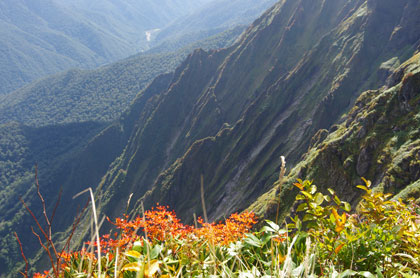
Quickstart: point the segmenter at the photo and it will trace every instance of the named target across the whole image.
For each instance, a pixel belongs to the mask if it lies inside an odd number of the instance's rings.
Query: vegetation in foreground
[[[56,262],[51,259],[52,269],[41,274],[37,273],[32,277],[121,277],[126,278],[149,277],[359,277],[419,277],[420,269],[420,208],[411,200],[406,201],[391,199],[392,195],[376,192],[370,188],[372,183],[365,180],[365,185],[356,186],[365,192],[357,208],[352,209],[349,203],[340,200],[331,188],[327,195],[317,191],[317,187],[312,182],[299,180],[294,185],[301,190],[296,199],[295,215],[282,228],[274,222],[266,220],[266,225],[259,230],[251,232],[252,226],[257,223],[255,215],[250,211],[232,215],[222,223],[208,223],[199,217],[196,221],[195,226],[183,225],[174,212],[163,206],[158,206],[133,219],[126,216],[111,222],[117,228],[113,235],[107,234],[86,243],[87,247],[75,252],[63,251],[56,256]],[[26,272],[22,276],[29,276]]]

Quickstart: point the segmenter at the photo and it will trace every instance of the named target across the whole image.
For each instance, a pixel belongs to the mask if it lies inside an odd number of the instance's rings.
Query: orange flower
[[[154,208],[145,212],[143,217],[138,216],[130,221],[127,214],[122,218],[116,218],[114,223],[107,218],[108,221],[116,227],[119,231],[112,235],[108,234],[103,235],[99,241],[102,252],[108,255],[111,261],[115,255],[116,247],[122,250],[130,248],[134,242],[144,238],[137,232],[142,232],[147,235],[147,239],[153,242],[165,240],[176,237],[183,239],[200,238],[218,245],[227,245],[232,242],[244,237],[247,232],[249,232],[253,225],[258,222],[253,212],[234,213],[223,223],[205,223],[200,217],[197,221],[201,224],[201,228],[195,228],[189,225],[182,224],[176,215],[174,211],[169,211],[167,207],[158,205]],[[94,253],[90,253],[83,249],[81,251],[72,253],[63,252],[62,257],[63,262],[59,267],[63,269],[69,266],[72,258],[84,258],[91,261],[95,264],[97,260]],[[33,278],[45,278],[45,275],[37,273]],[[88,245],[97,246],[96,242],[87,242]]]
[[[304,187],[301,183],[297,182],[293,184],[301,190],[304,190]]]
[[[333,208],[332,211],[333,215],[334,215],[336,227],[335,230],[338,233],[340,233],[344,228],[346,221],[346,215],[344,212],[342,216],[340,216],[335,208]]]

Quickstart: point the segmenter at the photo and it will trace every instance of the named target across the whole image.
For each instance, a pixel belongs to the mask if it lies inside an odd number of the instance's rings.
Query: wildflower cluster
[[[101,253],[103,254],[102,271],[111,275],[115,269],[119,267],[123,274],[138,269],[138,264],[133,264],[133,260],[145,259],[142,254],[148,254],[148,259],[155,260],[164,249],[171,254],[183,257],[185,261],[194,260],[196,256],[194,248],[200,252],[208,252],[209,248],[204,247],[210,244],[214,247],[225,246],[244,237],[257,222],[253,212],[233,213],[225,222],[215,223],[206,223],[199,217],[198,222],[202,227],[195,227],[181,223],[174,211],[169,211],[167,207],[157,205],[154,209],[145,212],[143,216],[138,216],[131,220],[128,215],[113,221],[107,220],[114,225],[118,231],[112,234],[104,234],[99,240]],[[85,276],[96,271],[97,259],[94,252],[87,252],[84,248],[82,251],[67,253],[63,251],[61,267],[65,277]],[[34,278],[50,277],[49,271],[42,273],[35,273]],[[97,247],[97,242],[86,242],[87,245]],[[116,265],[118,256],[120,257],[120,265]]]
[[[113,277],[117,278],[186,277],[342,277],[419,277],[420,269],[420,208],[410,200],[405,201],[392,199],[392,195],[372,191],[370,182],[365,180],[365,185],[356,186],[365,192],[356,209],[352,209],[349,203],[342,201],[332,189],[328,189],[327,193],[320,193],[312,182],[299,180],[294,184],[300,191],[296,198],[295,215],[282,227],[277,223],[267,220],[265,226],[259,231],[251,231],[252,226],[256,223],[256,217],[252,212],[234,213],[222,223],[206,223],[201,218],[197,220],[199,227],[182,224],[174,212],[163,206],[158,206],[133,219],[126,216],[116,219],[113,223],[118,231],[111,235],[103,235],[99,242],[103,256],[99,257],[92,249],[69,253],[64,253],[61,257],[59,276],[55,277],[53,272],[36,273],[33,278],[60,277]]]

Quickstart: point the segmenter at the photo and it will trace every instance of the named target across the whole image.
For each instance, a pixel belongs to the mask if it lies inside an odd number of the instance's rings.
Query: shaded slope
[[[0,267],[2,271],[1,276],[6,275],[8,270],[16,266],[19,259],[18,247],[16,242],[13,238],[13,231],[17,231],[23,242],[26,254],[30,257],[39,247],[32,239],[27,229],[33,224],[31,217],[27,214],[19,201],[19,197],[23,197],[26,202],[30,205],[38,216],[42,214],[41,204],[37,198],[34,183],[34,165],[38,164],[40,171],[39,179],[43,186],[41,190],[46,198],[47,204],[52,204],[64,182],[57,177],[62,172],[70,169],[79,162],[74,159],[77,153],[81,151],[92,137],[103,128],[102,124],[87,122],[89,123],[34,128],[12,123],[0,125],[0,161],[0,197],[1,201],[0,208],[1,217],[0,222],[1,249],[0,256]],[[72,190],[77,190],[77,186],[71,186],[63,187],[64,191],[62,202],[66,204],[71,197]],[[102,171],[106,170],[108,165],[114,157],[106,161],[106,157],[111,151],[98,157],[106,164]],[[93,175],[94,171],[90,173],[91,179],[82,180],[84,185],[86,181],[96,182],[100,180]],[[71,218],[57,218],[56,222],[65,222]],[[98,160],[96,166],[100,170],[102,161]],[[58,183],[48,184],[52,180]]]
[[[147,117],[147,108],[153,98],[167,88],[173,74],[167,74],[158,77],[154,80],[150,89],[144,91],[138,95],[129,110],[123,113],[122,119],[106,127],[102,123],[87,122],[34,128],[12,123],[0,125],[0,188],[0,197],[3,201],[0,207],[0,212],[3,216],[0,220],[0,231],[2,250],[0,254],[0,265],[4,275],[16,273],[20,260],[20,254],[14,251],[18,248],[13,237],[12,230],[17,232],[23,244],[25,253],[28,258],[33,259],[39,249],[39,245],[32,234],[28,233],[28,227],[33,224],[33,220],[24,209],[18,198],[21,195],[39,218],[42,212],[39,200],[35,192],[34,183],[34,164],[38,163],[41,191],[51,211],[61,188],[63,192],[61,202],[56,214],[61,216],[55,218],[53,228],[55,232],[61,233],[71,224],[79,206],[84,206],[85,198],[72,200],[72,196],[88,187],[95,188],[112,163],[120,154],[137,124],[141,124],[141,117],[145,121]],[[31,266],[41,263],[41,268],[46,268],[48,263],[40,261],[38,257]]]

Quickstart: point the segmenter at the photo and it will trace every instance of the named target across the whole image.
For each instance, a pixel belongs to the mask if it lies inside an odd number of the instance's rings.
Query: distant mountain
[[[0,96],[0,124],[15,121],[31,126],[41,126],[75,122],[93,121],[104,122],[109,122],[117,119],[139,92],[143,89],[157,76],[174,70],[188,54],[198,47],[208,50],[230,46],[245,28],[240,26],[233,29],[220,33],[197,42],[177,44],[177,47],[185,46],[177,50],[166,48],[171,52],[145,53],[139,54],[118,62],[93,70],[71,70],[62,74],[48,77],[4,96]]]
[[[159,43],[166,40],[175,40],[190,36],[193,34],[197,35],[208,30],[225,30],[237,25],[248,24],[274,4],[278,0],[261,0],[257,1],[251,0],[215,0],[208,3],[201,8],[197,10],[185,17],[181,17],[169,26],[157,33],[155,41]]]
[[[72,68],[90,68],[121,59],[147,48],[146,30],[163,28],[176,19],[189,13],[210,0],[193,1],[189,0],[167,1],[152,1],[148,0],[134,1],[89,1],[85,0],[75,1],[53,0],[6,0],[0,2],[0,35],[2,39],[0,43],[0,95],[11,91],[38,78]]]

